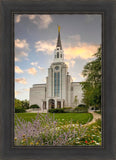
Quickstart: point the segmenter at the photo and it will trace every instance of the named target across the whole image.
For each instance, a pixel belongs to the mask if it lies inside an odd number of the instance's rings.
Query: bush
[[[72,113],[73,112],[73,108],[71,107],[64,107],[64,112],[68,113]]]
[[[78,107],[84,107],[88,108],[88,106],[84,104],[79,104]]]
[[[67,109],[72,109],[72,107],[64,107],[64,109],[69,110]]]
[[[53,113],[64,113],[64,109],[60,109],[56,108],[57,109],[49,109],[48,112]]]
[[[88,111],[88,107],[84,107],[80,106],[82,107],[79,106],[77,107],[75,107],[74,112],[81,113],[87,113]]]
[[[15,113],[24,113],[26,111],[25,108],[20,107],[16,107],[15,109]]]
[[[31,108],[41,108],[36,104],[34,104],[29,107]]]

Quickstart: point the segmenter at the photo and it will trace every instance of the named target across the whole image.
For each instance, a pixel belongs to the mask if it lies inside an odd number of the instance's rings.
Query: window
[[[62,54],[60,56],[62,59]]]
[[[57,58],[59,58],[59,52],[57,52]]]
[[[59,97],[60,95],[60,72],[55,72],[54,75],[54,95],[55,97]]]

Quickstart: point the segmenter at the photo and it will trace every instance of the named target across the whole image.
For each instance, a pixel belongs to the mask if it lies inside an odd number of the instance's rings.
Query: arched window
[[[59,58],[59,52],[57,52],[57,58]]]
[[[59,97],[60,95],[60,72],[55,72],[54,75],[54,95],[55,97]]]

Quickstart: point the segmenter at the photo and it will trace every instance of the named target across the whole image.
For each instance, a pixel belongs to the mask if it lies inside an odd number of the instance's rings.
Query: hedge
[[[64,109],[60,109],[56,108],[57,109],[49,109],[48,112],[53,113],[64,113]]]
[[[15,113],[22,113],[26,112],[25,108],[20,107],[16,107],[15,109]]]
[[[34,104],[29,107],[31,108],[41,108],[36,104]]]
[[[87,113],[88,111],[88,107],[75,107],[74,112],[81,113]]]

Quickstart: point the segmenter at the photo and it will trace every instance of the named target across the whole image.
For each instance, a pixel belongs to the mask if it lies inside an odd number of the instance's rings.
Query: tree
[[[22,107],[26,109],[29,109],[29,101],[25,99],[25,100],[20,101],[22,102]]]
[[[102,77],[101,66],[102,62],[101,61],[101,53],[102,51],[101,46],[98,50],[98,52],[94,54],[95,58],[96,59],[88,63],[84,66],[84,70],[83,70],[82,74],[86,79],[86,81],[85,82],[81,82],[83,91],[84,92],[84,96],[83,100],[85,104],[91,106],[100,107],[101,105],[101,81]]]
[[[23,107],[22,106],[22,102],[18,99],[15,98],[15,108]]]

